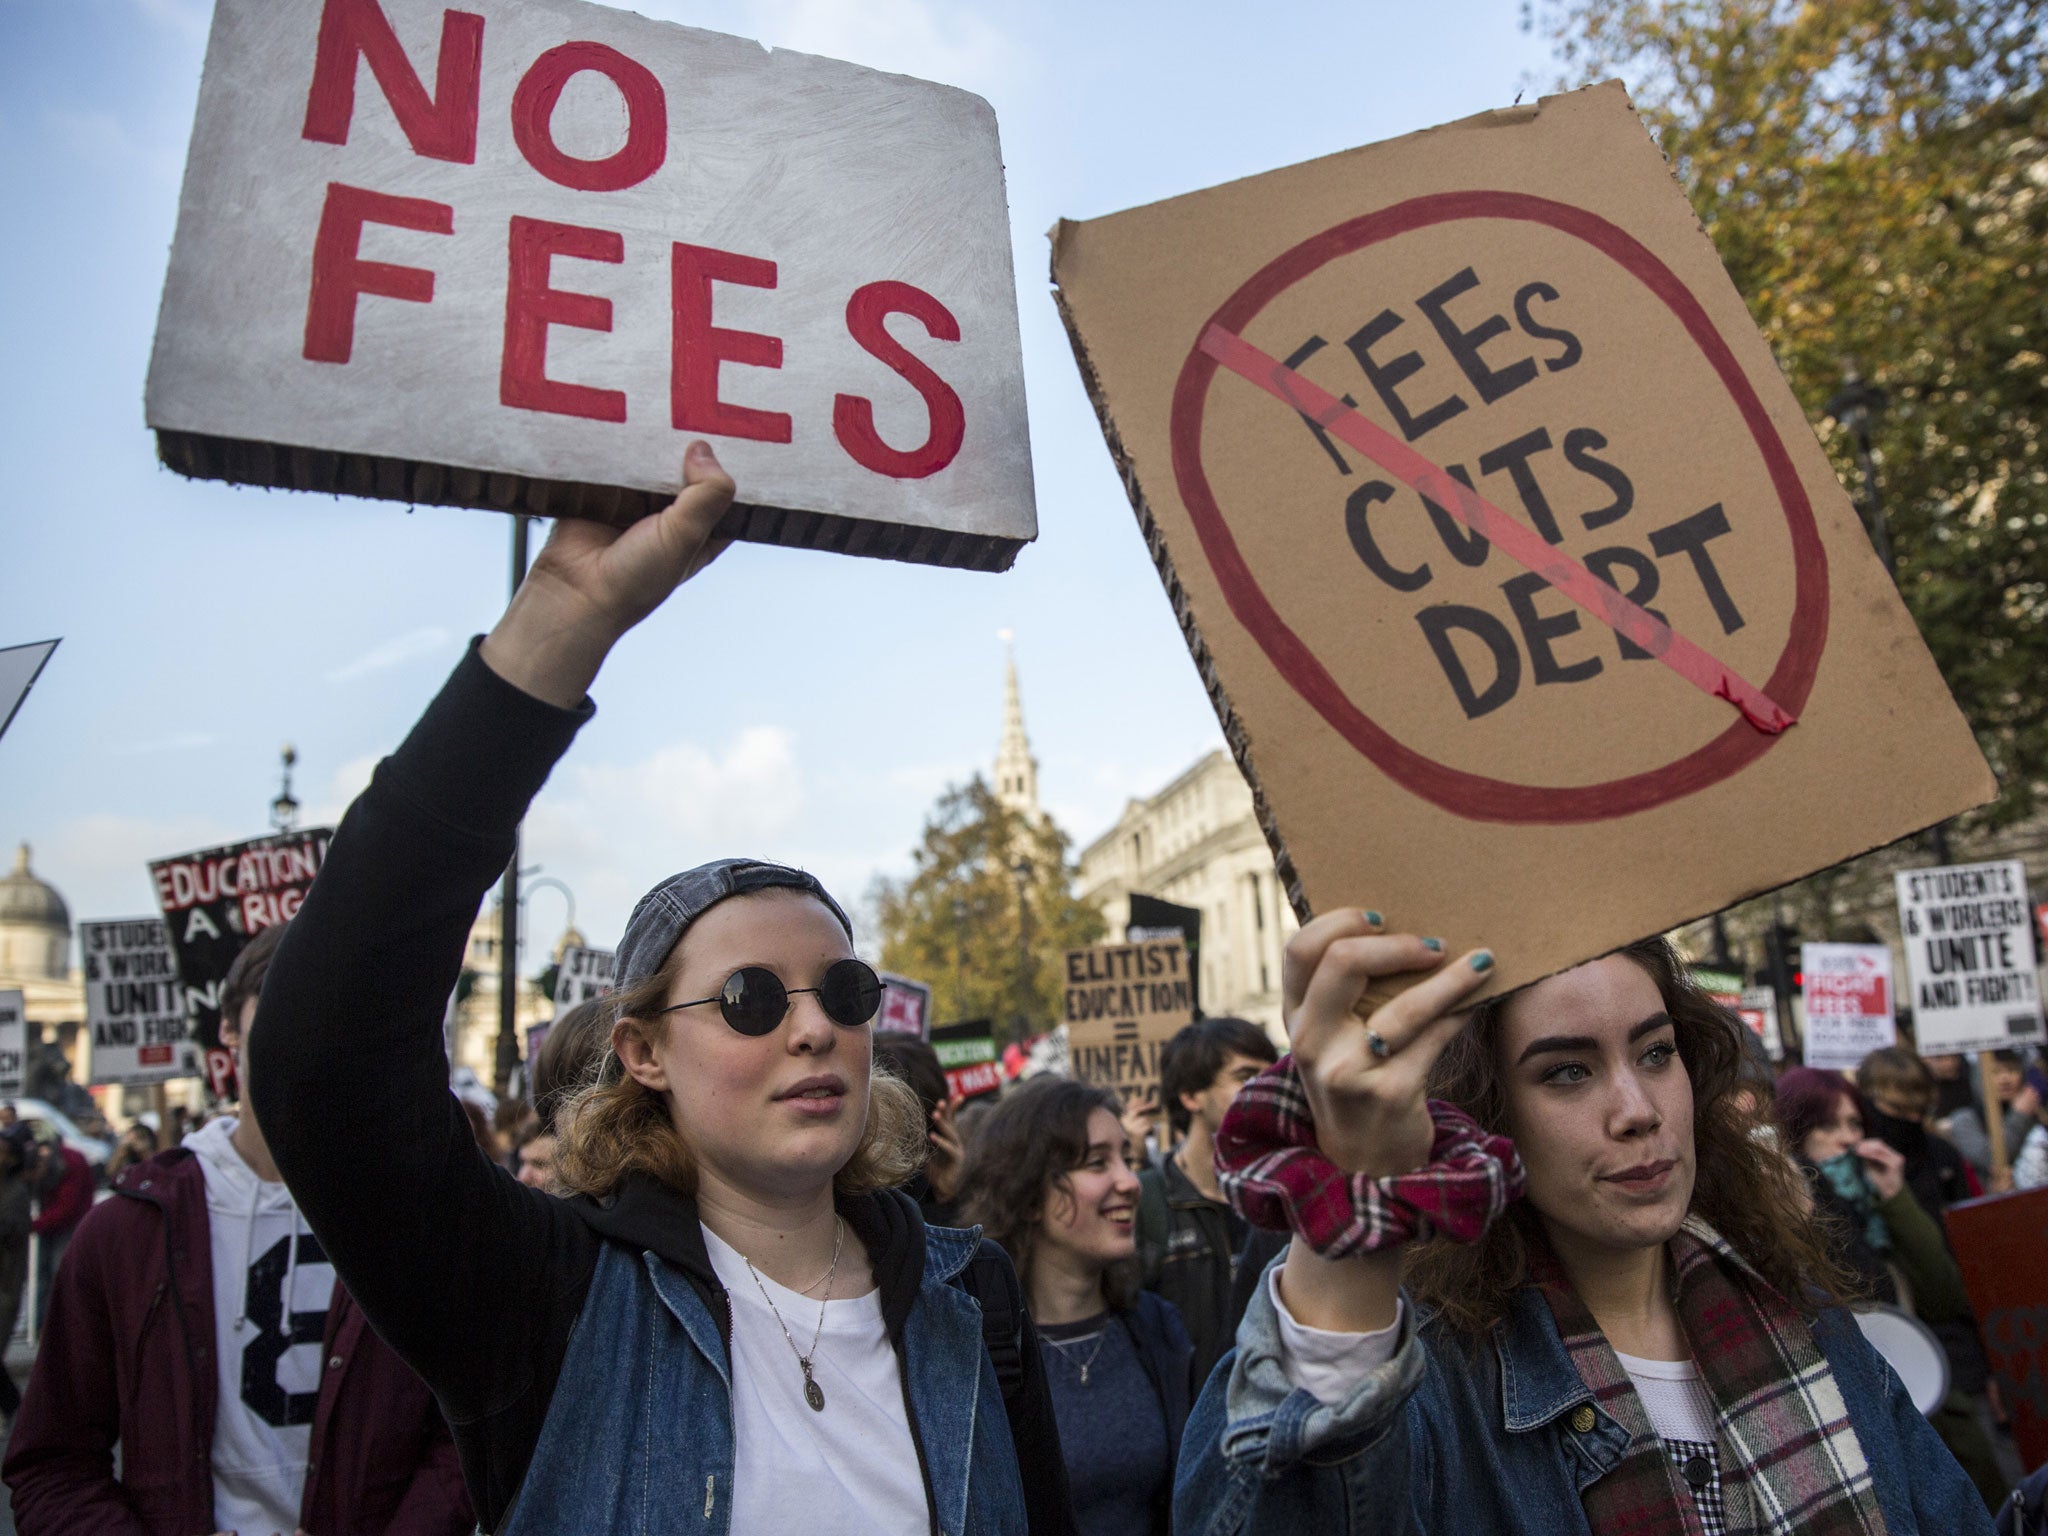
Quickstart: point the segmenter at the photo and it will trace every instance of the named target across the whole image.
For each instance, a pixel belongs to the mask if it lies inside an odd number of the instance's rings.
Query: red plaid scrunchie
[[[1474,1242],[1524,1189],[1524,1170],[1511,1139],[1487,1133],[1464,1112],[1443,1101],[1428,1101],[1435,1129],[1430,1164],[1411,1173],[1383,1179],[1345,1173],[1317,1149],[1311,1107],[1291,1054],[1248,1083],[1237,1096],[1215,1140],[1215,1166],[1225,1198],[1250,1224],[1270,1231],[1293,1231],[1325,1258],[1337,1259],[1393,1246],[1436,1231],[1458,1242]]]

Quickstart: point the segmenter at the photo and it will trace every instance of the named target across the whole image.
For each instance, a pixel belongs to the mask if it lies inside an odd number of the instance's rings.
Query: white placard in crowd
[[[922,1039],[928,1036],[932,989],[922,983],[890,973],[881,973],[884,991],[874,1026],[877,1034],[897,1034]]]
[[[1775,993],[1770,987],[1745,989],[1741,994],[1736,1012],[1746,1025],[1758,1034],[1769,1059],[1775,1062],[1783,1059],[1784,1049]]]
[[[91,1039],[91,1084],[146,1085],[202,1072],[190,1053],[184,996],[163,921],[157,918],[83,922],[79,929],[83,962],[87,1023]]]
[[[2043,1019],[2025,871],[2022,861],[2011,860],[1897,872],[1895,876],[1917,1046],[1923,1055],[2000,1049],[2042,1040]]]
[[[147,390],[147,414],[165,463],[186,474],[250,483],[625,522],[671,499],[685,443],[705,435],[746,492],[726,528],[743,539],[981,569],[1005,569],[1036,528],[1011,238],[996,120],[987,102],[965,90],[570,0],[217,0]]]
[[[559,1011],[605,995],[612,991],[615,972],[615,955],[613,951],[574,946],[564,949],[558,965],[552,999]]]
[[[1804,1036],[1804,1063],[1812,1068],[1852,1070],[1873,1051],[1896,1044],[1897,1035],[1893,996],[1892,957],[1887,945],[1819,943],[1802,945]]]
[[[24,1084],[27,1032],[24,994],[18,990],[0,991],[0,1100],[11,1100],[21,1096]]]

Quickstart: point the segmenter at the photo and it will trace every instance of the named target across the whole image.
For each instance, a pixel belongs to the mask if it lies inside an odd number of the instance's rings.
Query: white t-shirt
[[[222,1116],[185,1140],[204,1172],[213,1278],[217,1373],[217,1399],[212,1451],[215,1528],[248,1536],[289,1536],[297,1529],[310,1451],[311,1428],[324,1365],[323,1339],[336,1276],[315,1236],[306,1228],[284,1184],[261,1180],[231,1144],[237,1120]]]
[[[1661,1361],[1616,1352],[1616,1358],[1630,1377],[1655,1433],[1665,1441],[1713,1444],[1717,1437],[1713,1404],[1694,1361]]]
[[[827,1301],[812,1370],[826,1401],[820,1412],[806,1402],[802,1369],[763,1293],[764,1287],[800,1351],[809,1350],[821,1303],[762,1276],[758,1287],[744,1258],[706,1226],[704,1236],[712,1267],[730,1296],[735,1456],[732,1536],[770,1536],[829,1527],[846,1536],[924,1536],[930,1529],[926,1494],[908,1421],[900,1371],[882,1319],[879,1289],[857,1298]]]

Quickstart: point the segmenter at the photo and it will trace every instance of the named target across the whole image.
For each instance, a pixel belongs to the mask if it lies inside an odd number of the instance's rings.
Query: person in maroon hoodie
[[[93,1205],[95,1182],[90,1163],[84,1156],[54,1141],[41,1144],[34,1180],[38,1209],[31,1228],[39,1240],[36,1324],[41,1327],[47,1312],[53,1276],[75,1231]]]
[[[123,1171],[112,1196],[86,1215],[58,1272],[46,1329],[1,1470],[21,1536],[198,1536],[226,1530],[245,1536],[458,1536],[475,1528],[452,1440],[427,1386],[372,1331],[284,1190],[259,1128],[244,1104],[244,1118],[216,1121],[188,1142]],[[239,1057],[281,927],[250,941],[222,986],[222,1043]]]

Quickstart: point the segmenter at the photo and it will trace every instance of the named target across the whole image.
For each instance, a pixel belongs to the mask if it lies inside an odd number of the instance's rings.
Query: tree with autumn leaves
[[[1527,20],[1551,39],[1571,85],[1621,75],[1850,491],[1870,518],[1854,435],[1828,409],[1854,376],[1884,391],[1885,404],[1870,422],[1873,466],[1901,593],[1998,777],[2002,796],[1973,823],[1995,828],[2035,813],[2048,783],[2048,305],[2048,2],[2026,0],[1538,0]]]
[[[934,1021],[991,1020],[999,1041],[1015,1040],[1050,1029],[1059,1021],[1063,951],[1100,942],[1106,929],[1102,915],[1074,897],[1070,839],[1048,818],[1031,818],[1004,804],[979,774],[966,784],[947,789],[926,822],[908,879],[878,881],[869,896],[882,941],[882,968],[931,985]]]

